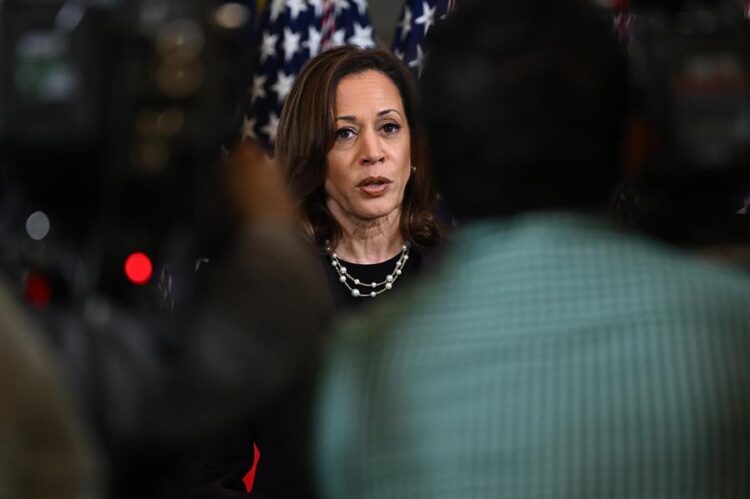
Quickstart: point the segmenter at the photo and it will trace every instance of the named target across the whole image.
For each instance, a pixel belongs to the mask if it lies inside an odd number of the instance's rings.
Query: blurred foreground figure
[[[730,0],[715,0],[707,2],[637,0],[629,3],[634,12],[628,25],[628,49],[632,90],[630,146],[626,153],[627,182],[617,190],[613,206],[625,223],[674,244],[700,252],[710,257],[731,260],[750,269],[750,126],[750,88],[738,84],[750,71],[750,33],[745,2]]]
[[[57,355],[62,379],[101,453],[95,478],[108,498],[185,498],[191,454],[223,426],[246,420],[280,400],[288,400],[300,379],[307,380],[328,323],[329,305],[318,262],[297,239],[296,220],[280,177],[259,148],[246,144],[225,155],[220,148],[236,139],[240,99],[245,93],[246,34],[255,18],[242,1],[194,0],[87,2],[9,0],[0,4],[0,212],[0,272],[8,276],[9,293],[22,301]],[[65,428],[65,416],[44,405],[47,381],[29,377],[29,401],[41,401],[16,410],[11,404],[14,391],[2,392],[9,419],[32,425],[39,438],[16,437],[12,447],[0,441],[0,451],[21,462],[45,441],[52,443],[53,424]],[[61,449],[33,469],[39,484],[54,474],[60,475],[60,498],[82,471]],[[10,483],[27,481],[25,469],[2,459],[0,473]],[[12,355],[19,368],[35,369],[36,360]],[[0,497],[27,498],[30,494],[1,493]],[[0,378],[18,384],[9,374]]]
[[[436,30],[430,58],[422,78],[429,136],[439,190],[466,223],[442,269],[401,299],[350,325],[338,339],[323,378],[317,412],[317,454],[323,498],[626,498],[750,497],[750,441],[746,438],[750,417],[750,280],[732,269],[696,260],[637,234],[624,231],[601,216],[618,177],[620,148],[626,107],[625,63],[612,34],[611,19],[580,2],[492,1],[468,3]]]
[[[95,496],[93,460],[81,430],[76,421],[53,366],[52,357],[24,319],[21,311],[0,282],[0,392],[4,395],[0,408],[0,497],[32,499],[86,499]]]

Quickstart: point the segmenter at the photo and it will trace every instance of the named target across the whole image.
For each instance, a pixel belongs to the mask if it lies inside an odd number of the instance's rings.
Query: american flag
[[[392,46],[392,50],[412,71],[416,78],[420,76],[424,62],[424,42],[430,30],[454,8],[455,0],[407,0],[402,10],[397,26]]]
[[[250,84],[248,104],[243,126],[243,137],[259,140],[269,147],[273,146],[283,103],[303,65],[322,50],[345,44],[357,45],[364,48],[371,48],[377,46],[370,21],[367,0],[269,0],[263,13],[258,33],[258,54]]]

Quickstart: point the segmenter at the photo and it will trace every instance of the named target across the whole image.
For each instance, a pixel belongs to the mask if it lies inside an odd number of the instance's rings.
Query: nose
[[[375,131],[367,129],[363,131],[360,136],[360,161],[362,165],[372,165],[384,161],[384,155],[380,139]]]

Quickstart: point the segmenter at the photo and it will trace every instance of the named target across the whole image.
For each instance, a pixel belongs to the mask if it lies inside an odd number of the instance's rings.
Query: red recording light
[[[38,309],[46,308],[50,303],[52,291],[50,282],[45,276],[31,271],[27,276],[25,286],[25,299],[34,307]]]
[[[146,284],[150,279],[153,273],[153,266],[151,261],[148,256],[140,252],[136,252],[127,257],[124,267],[126,276],[133,284],[140,285]]]

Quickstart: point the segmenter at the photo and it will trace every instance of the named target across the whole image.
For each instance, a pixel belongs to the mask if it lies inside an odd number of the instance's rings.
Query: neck
[[[391,213],[381,218],[364,220],[332,212],[342,229],[342,236],[334,250],[340,259],[353,263],[364,264],[371,264],[380,263],[389,259],[399,253],[404,242],[400,232],[400,210],[395,210]]]

